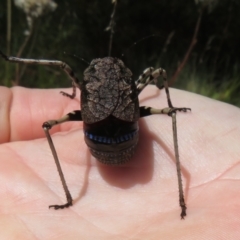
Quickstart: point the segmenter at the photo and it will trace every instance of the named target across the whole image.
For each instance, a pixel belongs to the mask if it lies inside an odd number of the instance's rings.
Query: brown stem
[[[226,24],[224,28],[223,27],[222,37],[219,45],[217,49],[213,65],[213,69],[214,73],[217,67],[217,63],[219,58],[219,55],[221,51],[221,49],[226,38],[232,17],[232,5],[233,1],[232,0],[228,10],[229,11],[228,16],[228,21],[227,19]]]
[[[34,31],[32,31],[31,36],[32,34],[31,46],[30,44],[29,50],[27,56],[31,56],[32,51],[35,45],[38,33],[39,23],[39,21],[35,21],[34,24]],[[19,75],[19,79],[21,79],[24,74],[27,67],[27,64],[24,64],[21,69],[21,71]]]
[[[7,47],[7,56],[11,55],[10,54],[11,37],[11,24],[12,26],[11,21],[11,0],[7,0],[7,35],[6,39]],[[5,86],[8,86],[9,84],[10,72],[9,67],[9,63],[7,60],[6,65],[6,69],[5,73],[6,71],[5,80]]]
[[[180,73],[188,60],[191,53],[194,47],[197,42],[197,35],[199,31],[201,21],[202,17],[202,10],[203,12],[202,8],[199,12],[199,14],[195,28],[194,34],[193,35],[192,40],[186,53],[182,61],[173,75],[169,83],[170,86],[174,84]]]
[[[159,59],[161,60],[163,55],[167,52],[168,47],[171,42],[172,39],[175,33],[175,30],[174,30],[172,31],[171,31],[166,40],[160,55]]]
[[[115,21],[114,19],[116,10],[117,2],[117,0],[115,0],[113,1],[114,5],[113,12],[112,12],[110,21],[109,25],[106,29],[106,31],[110,31],[110,38],[109,45],[108,56],[111,56],[112,44],[114,31]]]
[[[16,56],[17,57],[19,57],[17,58],[21,57],[21,55],[27,44],[32,34],[33,27],[32,27],[28,30],[30,30],[28,35],[26,36],[24,41],[20,47]],[[14,86],[18,86],[20,82],[19,64],[16,64],[15,79],[15,81],[13,83]]]

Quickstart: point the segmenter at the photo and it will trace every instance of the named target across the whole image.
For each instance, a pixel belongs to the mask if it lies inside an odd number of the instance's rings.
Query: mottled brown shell
[[[139,103],[135,83],[132,79],[132,73],[124,64],[120,59],[109,57],[94,59],[84,73],[84,79],[81,91],[81,102],[82,118],[85,123],[94,123],[105,119],[111,115],[121,120],[125,121],[134,122],[138,120],[139,116]]]

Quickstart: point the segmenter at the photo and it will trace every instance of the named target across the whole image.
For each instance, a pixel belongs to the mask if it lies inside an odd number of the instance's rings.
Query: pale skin
[[[71,111],[79,109],[80,104],[77,98],[73,100],[60,95],[58,90],[33,90],[17,87],[12,89],[0,87],[0,170],[0,213],[1,239],[100,239],[135,239],[239,239],[240,231],[240,110],[236,107],[198,95],[174,89],[169,90],[174,107],[189,107],[193,111],[187,113],[177,112],[178,142],[183,175],[183,184],[187,209],[187,215],[184,220],[180,219],[180,209],[178,199],[178,188],[173,145],[171,120],[169,116],[163,115],[149,116],[140,120],[140,141],[135,155],[128,165],[120,167],[112,167],[99,164],[90,154],[84,142],[82,122],[70,122],[56,126],[51,130],[52,138],[59,156],[69,189],[74,200],[73,206],[62,210],[49,209],[48,205],[65,203],[65,197],[52,155],[41,124],[50,119],[57,119]],[[140,95],[140,105],[161,108],[167,107],[165,92],[157,89],[153,86],[147,86]],[[70,89],[63,90],[71,93]]]

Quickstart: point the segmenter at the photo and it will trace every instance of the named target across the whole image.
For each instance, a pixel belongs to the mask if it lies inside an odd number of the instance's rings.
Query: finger
[[[0,142],[15,141],[34,139],[44,137],[44,133],[42,129],[42,123],[47,120],[59,118],[65,114],[79,108],[79,100],[76,99],[72,100],[61,95],[59,93],[62,89],[52,89],[48,90],[44,89],[28,89],[20,87],[9,88],[1,87],[0,90],[1,117],[1,131]],[[69,123],[60,125],[53,128],[52,132],[61,131],[65,131],[73,127],[75,123]]]

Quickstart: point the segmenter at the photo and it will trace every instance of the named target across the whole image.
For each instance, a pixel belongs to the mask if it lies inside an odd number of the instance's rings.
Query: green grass
[[[232,104],[240,107],[240,98],[239,94],[240,90],[240,79],[237,64],[233,68],[231,72],[225,73],[220,76],[216,76],[216,74],[207,72],[206,69],[197,70],[193,70],[193,68],[188,65],[184,68],[177,81],[175,85],[176,87],[200,94],[214,99]]]

